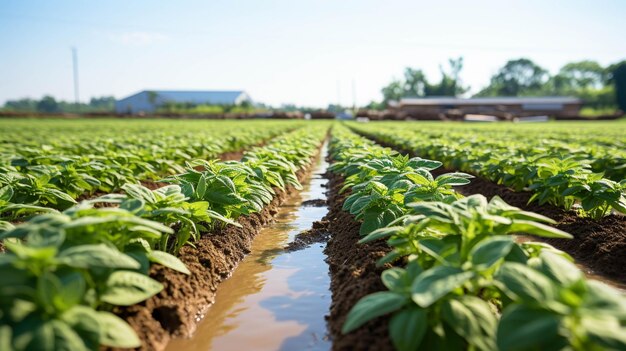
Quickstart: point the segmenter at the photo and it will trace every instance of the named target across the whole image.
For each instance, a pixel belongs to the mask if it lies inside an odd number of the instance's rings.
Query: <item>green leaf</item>
[[[407,274],[405,270],[401,268],[397,267],[393,267],[384,271],[381,275],[381,279],[384,285],[391,291],[398,292],[410,286],[411,282],[407,280]]]
[[[362,237],[369,234],[375,230],[380,228],[384,226],[383,223],[383,213],[378,212],[378,208],[367,209],[364,215],[364,219],[362,224],[361,224],[359,232]]]
[[[532,304],[539,304],[553,301],[555,297],[555,289],[550,280],[539,272],[532,269],[523,264],[510,262],[503,263],[495,277],[501,283],[500,287],[512,300],[516,300],[520,299]]]
[[[367,189],[373,190],[377,193],[379,194],[383,194],[387,193],[388,189],[388,187],[384,184],[380,182],[376,181],[369,181],[371,182],[367,183]]]
[[[5,185],[7,186],[0,187],[0,200],[6,201],[9,202],[14,194],[14,190],[13,189],[10,185]]]
[[[570,239],[574,237],[570,234],[560,230],[541,223],[531,221],[523,220],[515,220],[509,229],[509,232],[522,233],[532,234],[543,237],[554,238],[563,238]]]
[[[487,303],[473,296],[465,296],[458,299],[445,300],[442,305],[442,317],[455,332],[461,336],[470,344],[475,346],[481,350],[492,350],[496,348],[492,343],[492,338],[495,333],[495,328],[497,323],[495,315],[491,312]]]
[[[7,324],[3,324],[5,325],[0,325],[0,350],[13,351],[14,351],[13,347],[11,343],[12,339],[12,332],[11,327]]]
[[[470,252],[470,258],[474,266],[479,270],[485,270],[490,268],[497,262],[509,254],[514,244],[514,242],[512,238],[508,236],[492,236],[480,242],[475,246],[474,246]]]
[[[559,334],[561,320],[560,316],[548,311],[535,309],[522,305],[512,305],[505,309],[498,325],[496,342],[499,350],[504,351],[537,350],[560,350],[568,344],[568,340]]]
[[[81,338],[86,347],[91,350],[98,349],[100,345],[100,325],[98,321],[98,312],[89,307],[77,305],[66,312],[61,317]]]
[[[349,209],[349,212],[354,215],[356,215],[362,212],[365,207],[372,201],[372,196],[364,196],[356,197],[360,195],[358,194],[354,194],[356,201],[353,202]]]
[[[540,255],[541,263],[541,271],[547,276],[563,285],[570,285],[578,281],[583,278],[583,274],[575,264],[571,262],[561,255],[547,251],[542,251]]]
[[[145,204],[145,202],[141,199],[130,198],[123,201],[122,202],[119,207],[120,208],[132,213],[136,213],[140,211],[144,208]]]
[[[140,263],[129,256],[119,251],[104,244],[96,245],[82,245],[72,247],[61,252],[58,256],[59,263],[76,268],[89,268],[96,267],[113,268],[136,269],[140,268]]]
[[[438,266],[425,271],[418,276],[413,283],[411,289],[413,301],[420,306],[425,308],[430,306],[442,297],[459,287],[469,280],[474,276],[474,272],[466,272],[459,268],[446,266]]]
[[[609,314],[614,315],[626,321],[626,301],[621,293],[615,289],[599,281],[591,280],[586,280],[587,295],[584,302],[584,307],[600,314]]]
[[[381,258],[376,262],[376,266],[379,267],[385,265],[385,264],[393,262],[399,259],[404,256],[402,253],[396,250],[393,250]]]
[[[418,173],[407,173],[405,176],[415,184],[423,186],[427,186],[430,185],[430,180]]]
[[[54,350],[65,351],[87,351],[89,350],[81,338],[66,322],[59,320],[53,320],[49,322],[53,328],[54,334]]]
[[[586,315],[581,319],[581,324],[585,331],[588,338],[594,343],[608,349],[615,350],[626,350],[626,334],[624,330],[624,326],[620,324],[620,320],[610,315]]]
[[[185,274],[190,275],[191,273],[182,261],[178,258],[166,252],[155,250],[149,253],[148,256],[151,262],[159,263],[164,266]]]
[[[395,348],[400,351],[412,351],[418,349],[424,337],[428,324],[426,310],[416,307],[410,307],[395,313],[392,317],[389,324],[389,334]]]
[[[124,348],[130,348],[141,347],[141,342],[135,332],[124,320],[109,312],[99,311],[98,314],[98,321],[100,325],[101,331],[100,343],[106,346]]]
[[[105,290],[100,297],[102,301],[115,305],[129,306],[145,300],[160,292],[163,288],[162,284],[143,274],[129,271],[116,271],[111,274],[107,280]]]
[[[442,163],[438,161],[431,160],[425,159],[418,157],[414,157],[413,159],[412,157],[406,165],[410,167],[416,169],[420,168],[424,168],[428,170],[432,170],[442,166]]]
[[[342,333],[345,334],[350,332],[356,329],[370,320],[383,315],[390,313],[399,309],[407,303],[408,299],[403,295],[392,292],[376,292],[360,299],[351,309],[342,328]]]
[[[394,226],[396,227],[389,227],[377,229],[370,233],[360,240],[359,241],[360,244],[369,242],[388,237],[389,236],[393,235],[405,229],[403,228],[405,227]]]
[[[473,176],[465,173],[455,172],[457,173],[449,173],[443,174],[437,177],[436,181],[439,186],[446,185],[455,186],[459,186],[469,184],[470,182],[469,178],[474,178]]]
[[[205,175],[203,174],[200,178],[197,184],[197,187],[195,191],[196,192],[195,197],[198,199],[203,199],[207,189],[207,181]]]
[[[84,295],[86,284],[82,276],[79,272],[68,272],[59,277],[50,272],[46,272],[38,277],[37,289],[38,295],[44,307],[48,308],[52,308],[51,313],[63,312],[80,303]]]
[[[15,325],[13,325],[13,347],[17,350],[55,351],[55,345],[54,338],[55,336],[54,329],[51,323],[47,320],[42,319],[43,315],[42,314],[32,313]]]
[[[155,196],[151,190],[139,184],[125,184],[122,188],[130,197],[135,199],[142,200],[148,203],[152,204],[156,202]]]

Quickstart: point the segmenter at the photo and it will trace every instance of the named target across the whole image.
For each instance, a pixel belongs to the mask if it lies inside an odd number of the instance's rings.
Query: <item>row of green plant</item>
[[[123,185],[124,194],[110,194],[82,202],[61,212],[54,210],[34,217],[18,225],[2,222],[0,232],[7,253],[0,253],[0,350],[97,350],[102,346],[121,348],[139,347],[141,343],[131,326],[113,313],[116,306],[127,306],[139,303],[159,293],[165,286],[149,276],[150,265],[156,263],[185,274],[190,274],[188,268],[175,255],[182,246],[194,243],[202,232],[211,231],[224,224],[239,225],[236,221],[239,216],[259,211],[273,199],[276,190],[287,186],[300,187],[296,172],[311,161],[326,133],[326,126],[319,125],[305,130],[299,129],[276,139],[267,145],[246,152],[242,161],[190,161],[185,172],[162,180],[171,184],[153,191],[138,184]]]
[[[269,122],[263,125],[253,123],[244,125],[236,122],[215,122],[210,124],[191,122],[191,127],[202,128],[197,130],[189,129],[190,125],[171,122],[164,124],[160,121],[145,121],[146,128],[134,121],[57,121],[60,125],[67,124],[67,130],[59,131],[58,126],[41,121],[31,121],[31,123],[41,123],[22,130],[15,130],[16,126],[25,126],[19,121],[11,125],[0,124],[0,130],[8,132],[0,138],[0,142],[4,147],[0,154],[0,217],[14,219],[19,213],[14,210],[22,205],[22,211],[30,210],[35,211],[39,206],[63,210],[75,205],[78,198],[88,197],[97,192],[109,193],[121,189],[123,185],[140,181],[152,181],[164,176],[184,172],[184,161],[191,159],[212,159],[225,152],[237,151],[260,143],[287,131],[298,128],[299,124]],[[122,129],[114,123],[126,125],[127,129]],[[106,127],[113,125],[114,135]],[[31,140],[37,140],[38,145],[32,145]]]
[[[594,126],[558,124],[539,129],[538,124],[531,127],[516,126],[498,127],[485,126],[477,127],[454,125],[424,125],[417,123],[399,125],[391,123],[366,125],[351,125],[356,131],[421,156],[442,161],[446,167],[476,174],[519,191],[525,190],[534,192],[530,200],[541,204],[549,203],[569,210],[575,208],[582,215],[598,219],[615,211],[626,214],[626,145],[620,133],[626,132],[620,124],[599,125]],[[580,126],[581,130],[576,130],[575,126]]]
[[[380,276],[387,290],[365,296],[350,310],[342,331],[348,333],[379,316],[390,315],[389,334],[394,347],[399,350],[599,350],[626,349],[626,299],[620,292],[600,282],[586,279],[568,255],[546,244],[537,242],[517,242],[512,234],[522,233],[545,237],[568,238],[572,236],[550,226],[554,222],[548,218],[510,206],[496,196],[490,202],[482,195],[463,197],[450,187],[467,184],[472,176],[461,173],[447,173],[434,178],[430,172],[441,166],[441,162],[404,156],[383,148],[342,128],[336,128],[331,141],[332,171],[345,177],[344,191],[351,191],[344,203],[344,208],[361,220],[361,243],[386,240],[392,251],[378,261],[378,265],[391,264]]]

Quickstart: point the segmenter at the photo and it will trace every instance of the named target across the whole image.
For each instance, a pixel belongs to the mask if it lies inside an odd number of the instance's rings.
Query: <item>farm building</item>
[[[160,107],[168,103],[186,103],[200,105],[200,104],[213,105],[239,105],[245,102],[252,103],[250,96],[244,91],[179,91],[145,90],[120,100],[116,100],[115,109],[118,114],[130,114],[153,113]]]
[[[458,118],[468,114],[475,114],[492,115],[504,119],[510,119],[514,117],[544,115],[560,117],[578,116],[582,104],[582,100],[571,97],[499,97],[477,98],[433,97],[431,98],[404,98],[391,106],[398,114],[415,119],[435,119]]]

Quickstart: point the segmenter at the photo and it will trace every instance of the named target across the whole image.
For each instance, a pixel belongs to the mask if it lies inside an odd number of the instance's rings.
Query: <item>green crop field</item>
[[[181,336],[180,321],[198,319],[208,304],[186,305],[192,294],[202,294],[199,276],[215,277],[215,284],[228,277],[238,261],[249,252],[245,245],[230,245],[224,236],[255,232],[270,222],[282,200],[303,190],[302,183],[315,159],[325,158],[329,161],[328,214],[319,226],[330,234],[329,247],[349,248],[360,254],[338,259],[331,250],[326,251],[331,269],[333,306],[329,311],[329,336],[337,349],[356,341],[401,350],[626,350],[626,299],[620,287],[625,283],[626,177],[626,125],[622,122],[491,124],[404,122],[355,122],[255,120],[57,119],[2,119],[0,127],[0,350],[98,350],[104,348],[154,349],[154,335]],[[226,256],[238,257],[234,264],[222,269],[219,262]],[[588,274],[591,269],[607,281],[601,282]],[[139,309],[152,324],[138,321]],[[192,288],[184,291],[178,281],[188,282]],[[364,280],[367,273],[377,279]]]

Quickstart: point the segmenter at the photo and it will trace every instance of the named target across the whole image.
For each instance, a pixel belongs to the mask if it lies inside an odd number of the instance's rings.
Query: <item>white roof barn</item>
[[[411,118],[418,119],[428,119],[437,120],[449,116],[455,116],[471,114],[494,115],[506,119],[517,117],[544,115],[559,117],[570,117],[579,115],[583,101],[574,97],[553,96],[535,97],[496,97],[464,98],[448,97],[411,98],[403,98],[389,105],[391,109],[405,113]]]
[[[160,107],[168,103],[189,103],[198,105],[202,104],[213,105],[239,105],[245,102],[252,103],[250,96],[244,91],[175,91],[153,90],[146,90],[116,101],[115,106],[116,112],[120,114],[127,113],[133,114],[154,112]]]

